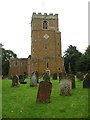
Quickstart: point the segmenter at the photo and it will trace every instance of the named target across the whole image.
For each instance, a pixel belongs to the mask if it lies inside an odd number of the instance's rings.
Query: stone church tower
[[[45,12],[43,15],[41,13],[35,14],[37,13],[33,13],[31,23],[31,55],[28,59],[28,73],[30,76],[32,72],[36,71],[40,74],[45,74],[43,73],[47,72],[51,75],[56,73],[57,74],[62,72],[63,70],[63,63],[61,51],[61,32],[59,31],[58,24],[58,14],[52,15],[54,14],[49,14],[48,16]]]

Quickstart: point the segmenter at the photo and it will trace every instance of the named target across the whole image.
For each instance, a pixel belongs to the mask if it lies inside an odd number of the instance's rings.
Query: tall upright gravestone
[[[50,100],[52,88],[52,83],[47,79],[45,79],[50,77],[47,77],[47,73],[46,75],[45,73],[46,76],[43,77],[45,78],[43,82],[42,80],[39,85],[37,96],[36,103],[50,103]]]

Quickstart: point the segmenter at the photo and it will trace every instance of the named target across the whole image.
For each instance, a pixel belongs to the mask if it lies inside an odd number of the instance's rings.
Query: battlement
[[[38,13],[38,14],[34,12],[32,15],[32,18],[38,18],[42,19],[40,18],[44,19],[42,18],[51,19],[58,19],[58,14],[52,14],[54,13],[46,14],[48,13],[41,14],[43,13]]]

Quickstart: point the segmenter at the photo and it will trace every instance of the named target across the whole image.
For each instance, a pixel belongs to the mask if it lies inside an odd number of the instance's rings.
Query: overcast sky
[[[79,51],[83,53],[87,47],[88,45],[88,0],[0,0],[0,43],[4,44],[3,48],[12,50],[15,54],[16,53],[19,58],[27,58],[31,53],[31,24],[29,24],[31,21],[32,13],[34,12],[39,13],[37,12],[45,13],[50,14],[48,13],[58,14],[59,18],[59,31],[61,32],[62,48],[62,52],[63,54],[66,49],[67,51],[68,46],[71,45],[76,46]]]

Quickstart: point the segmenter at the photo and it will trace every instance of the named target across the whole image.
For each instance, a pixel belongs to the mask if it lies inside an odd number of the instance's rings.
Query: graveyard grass
[[[5,118],[87,118],[88,116],[88,89],[84,88],[83,87],[83,82],[76,79],[76,88],[72,90],[72,96],[60,96],[60,88],[59,81],[57,80],[52,80],[51,78],[52,85],[51,102],[47,104],[36,104],[36,100],[37,96],[38,87],[30,87],[30,80],[26,78],[27,84],[20,84],[19,87],[13,88],[11,86],[11,80],[2,80],[2,117]]]

